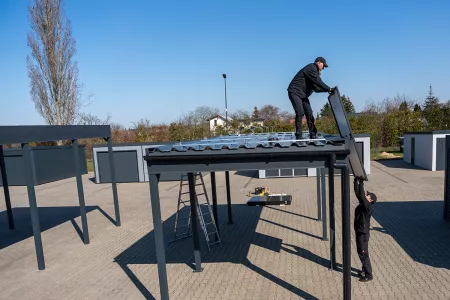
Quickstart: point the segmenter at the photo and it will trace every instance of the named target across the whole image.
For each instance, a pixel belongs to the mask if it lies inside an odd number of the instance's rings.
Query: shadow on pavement
[[[309,250],[294,245],[286,244],[282,244],[282,250],[289,253],[300,256],[301,257],[310,261],[318,264],[326,268],[330,268],[330,259],[326,258],[324,258],[313,253]],[[357,269],[352,267],[351,270],[352,271],[351,276],[358,278],[359,278],[359,273],[357,272],[361,271]],[[335,270],[341,272],[342,274],[343,270],[342,264],[336,263],[335,264]]]
[[[403,158],[400,158],[396,159],[380,159],[375,161],[377,162],[384,166],[388,168],[397,168],[404,169],[421,170],[425,170],[425,169],[411,164],[404,161]]]
[[[293,215],[304,218],[316,221],[319,221],[317,217],[312,217],[296,213],[292,212],[289,211],[285,209],[281,209],[271,206],[267,206],[264,208],[269,209],[276,210],[281,212]]]
[[[259,177],[258,172],[260,171],[256,170],[244,170],[240,171],[237,171],[233,174],[245,177],[253,178],[257,178]]]
[[[7,212],[5,211],[0,212],[0,249],[5,248],[29,238],[33,236],[30,211],[29,207],[12,208],[14,218],[15,230],[10,230],[8,225]],[[69,221],[72,223],[81,240],[83,240],[82,230],[74,220],[76,218],[80,217],[80,210],[79,206],[64,206],[60,207],[38,207],[38,210],[41,233]],[[86,206],[86,213],[96,210],[98,210],[110,221],[115,225],[115,221],[104,211],[98,206]],[[88,218],[88,227],[89,225],[89,215]]]
[[[373,227],[372,230],[391,235],[402,248],[413,260],[433,267],[440,268],[450,269],[450,222],[446,222],[443,218],[443,201],[418,201],[378,202],[375,206],[375,213],[373,217],[382,227]]]
[[[275,252],[286,251],[281,239],[256,232],[256,228],[260,218],[262,207],[248,206],[244,204],[234,204],[232,208],[234,224],[228,224],[228,211],[226,205],[218,205],[218,215],[222,247],[217,244],[212,246],[209,252],[203,234],[199,229],[199,235],[201,246],[202,263],[216,263],[225,262],[243,265],[271,281],[303,298],[313,299],[317,298],[253,264],[247,258],[248,253],[251,245],[256,245]],[[154,231],[151,231],[115,258],[115,262],[119,264],[144,297],[148,299],[156,299],[129,267],[129,265],[144,264],[157,264],[154,237]],[[185,264],[192,268],[194,262],[192,238],[188,238],[171,243],[167,242],[173,238],[173,229],[175,214],[163,222],[166,259],[166,264]],[[327,267],[326,260],[322,259],[310,252],[306,253],[296,249],[296,254]],[[298,231],[299,234],[304,234],[313,238],[321,238],[309,233]],[[169,290],[175,288],[169,285]]]

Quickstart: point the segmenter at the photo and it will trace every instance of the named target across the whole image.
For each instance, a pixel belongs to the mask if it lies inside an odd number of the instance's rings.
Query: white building
[[[445,170],[445,139],[447,135],[450,135],[450,130],[438,130],[440,131],[416,132],[408,132],[404,133],[403,143],[404,145],[404,161],[413,165],[423,168],[427,170],[436,171]]]
[[[220,115],[217,115],[212,117],[207,120],[208,121],[210,126],[209,127],[211,132],[214,132],[218,126],[226,127],[226,118]],[[228,116],[228,125],[233,120],[232,118]]]
[[[226,127],[226,119],[224,116],[220,115],[215,115],[207,120],[209,123],[209,127],[211,132],[214,132],[218,126]],[[245,129],[248,129],[252,126],[257,126],[262,127],[264,124],[264,119],[260,118],[256,119],[251,119],[249,123],[250,124],[245,124],[246,122],[245,121],[247,120],[237,120],[239,123],[239,127],[241,127]],[[228,125],[230,128],[230,124],[233,120],[234,119],[228,116]]]

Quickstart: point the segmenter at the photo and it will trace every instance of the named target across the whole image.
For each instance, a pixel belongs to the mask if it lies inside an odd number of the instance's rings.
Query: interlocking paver
[[[92,184],[89,174],[83,178],[91,243],[84,246],[77,232],[81,227],[75,181],[70,179],[38,186],[36,192],[40,211],[43,243],[47,269],[38,272],[30,223],[26,187],[11,187],[11,196],[18,228],[13,232],[8,231],[3,194],[0,198],[0,299],[160,299],[148,183],[118,184],[122,222],[122,227],[113,225],[114,212],[110,184]],[[219,217],[223,247],[213,247],[209,253],[202,238],[202,259],[204,272],[192,273],[192,240],[186,239],[166,246],[167,272],[171,299],[342,299],[342,272],[328,270],[329,256],[329,242],[322,241],[322,222],[317,222],[316,178],[257,179],[231,173],[233,224],[228,224],[224,174],[216,173],[218,191]],[[450,295],[450,225],[442,220],[443,173],[409,168],[400,161],[385,162],[372,162],[372,173],[366,187],[378,195],[369,249],[374,271],[375,280],[364,284],[352,277],[352,299],[448,299]],[[260,185],[271,187],[273,193],[283,192],[293,194],[293,205],[282,207],[246,207],[247,192]],[[166,241],[171,238],[179,182],[164,182],[160,184],[161,206]],[[336,176],[336,236],[337,264],[342,265],[341,207],[340,202],[340,178]],[[352,232],[352,268],[359,269],[360,265]],[[357,201],[352,193],[351,202],[352,217]],[[204,177],[209,188],[209,176]]]

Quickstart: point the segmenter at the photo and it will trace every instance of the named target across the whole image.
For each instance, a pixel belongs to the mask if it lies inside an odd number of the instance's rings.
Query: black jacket
[[[365,196],[364,183],[360,183],[355,178],[354,183],[354,191],[359,202],[359,205],[355,208],[354,230],[360,232],[365,233],[369,233],[370,227],[370,220],[372,215],[374,211],[373,204],[368,201]]]
[[[316,64],[310,63],[301,69],[294,77],[289,85],[287,90],[297,95],[301,98],[306,98],[310,96],[314,92],[326,92],[330,91],[330,87],[323,82],[320,77],[319,70]]]

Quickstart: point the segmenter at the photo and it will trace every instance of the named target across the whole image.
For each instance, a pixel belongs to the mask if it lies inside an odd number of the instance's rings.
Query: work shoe
[[[373,280],[373,276],[363,276],[365,277],[361,277],[359,281],[362,282],[367,282]]]

